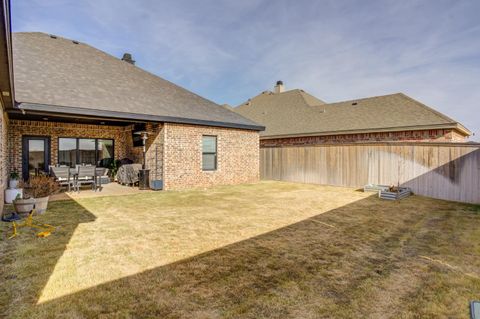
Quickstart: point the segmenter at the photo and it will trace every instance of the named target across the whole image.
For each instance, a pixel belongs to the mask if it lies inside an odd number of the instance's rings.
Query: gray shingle
[[[16,100],[20,103],[28,103],[106,111],[123,112],[210,122],[226,123],[244,128],[259,129],[259,125],[244,117],[140,68],[83,43],[76,44],[70,40],[61,37],[51,38],[47,33],[13,33],[13,50]]]
[[[266,126],[266,130],[260,133],[262,137],[285,136],[295,136],[321,134],[325,135],[338,133],[359,132],[391,131],[403,129],[425,129],[439,127],[448,127],[461,129],[467,134],[472,134],[460,124],[448,117],[401,93],[327,104],[300,90],[292,90],[277,94],[267,91],[236,107],[234,111],[256,122]]]

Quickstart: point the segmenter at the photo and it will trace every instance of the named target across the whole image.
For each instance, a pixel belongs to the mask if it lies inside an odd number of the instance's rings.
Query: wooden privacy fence
[[[262,179],[287,181],[353,187],[362,187],[368,183],[378,184],[409,186],[415,194],[442,199],[471,203],[480,203],[480,144],[408,143],[367,143],[365,144],[332,144],[328,145],[261,148],[260,153],[260,175]]]

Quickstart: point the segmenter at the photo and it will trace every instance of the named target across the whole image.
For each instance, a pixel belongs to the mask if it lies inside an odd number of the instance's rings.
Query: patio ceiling
[[[136,123],[144,123],[148,121],[129,119],[121,119],[106,117],[96,116],[92,116],[73,114],[64,114],[41,111],[23,111],[19,109],[8,110],[10,120],[11,119],[18,120],[43,121],[50,122],[71,123],[86,124],[97,125],[120,126],[125,126],[130,125]]]

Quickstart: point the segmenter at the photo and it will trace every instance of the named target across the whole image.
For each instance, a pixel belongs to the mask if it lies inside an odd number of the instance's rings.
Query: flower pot
[[[35,198],[35,212],[39,214],[42,214],[46,212],[48,204],[49,198],[49,196],[45,196],[47,197]]]
[[[10,204],[12,204],[14,200],[18,197],[21,199],[23,198],[23,189],[10,189],[10,188],[5,190],[5,194],[4,199],[5,199],[5,203]]]
[[[10,179],[9,182],[9,188],[12,189],[16,189],[18,185],[19,181],[18,179]]]
[[[23,217],[27,216],[34,208],[35,204],[35,199],[18,199],[13,201],[14,208],[17,214]]]

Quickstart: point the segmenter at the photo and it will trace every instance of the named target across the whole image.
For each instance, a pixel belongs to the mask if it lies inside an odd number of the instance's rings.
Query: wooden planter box
[[[398,200],[406,197],[410,195],[411,195],[411,190],[408,188],[404,188],[400,187],[398,192],[390,192],[388,189],[379,191],[379,198],[383,199],[392,200]]]

